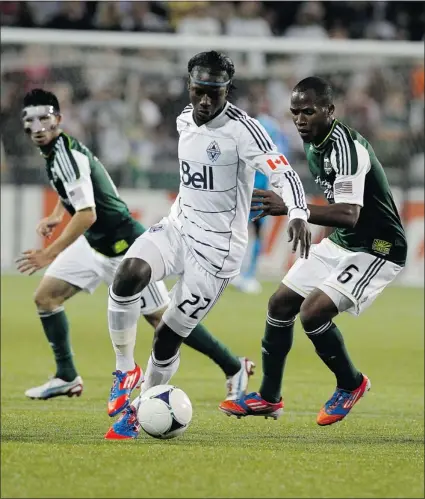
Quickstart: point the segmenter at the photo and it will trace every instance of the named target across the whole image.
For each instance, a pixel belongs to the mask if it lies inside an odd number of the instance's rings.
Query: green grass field
[[[78,295],[67,306],[77,364],[86,384],[82,398],[61,398],[45,401],[26,400],[23,393],[26,388],[45,381],[54,371],[53,360],[32,303],[32,294],[40,277],[2,276],[2,359],[1,497],[80,497],[89,498],[126,497],[302,497],[397,498],[424,497],[424,397],[423,290],[389,288],[358,320],[346,314],[337,320],[356,364],[372,379],[372,390],[340,425],[321,428],[315,424],[316,412],[334,390],[334,379],[314,353],[312,346],[297,323],[295,343],[288,362],[284,388],[286,413],[277,421],[262,418],[230,419],[216,409],[224,394],[224,378],[220,370],[208,359],[184,346],[179,371],[172,382],[187,392],[193,404],[194,414],[191,426],[182,437],[168,441],[158,441],[143,434],[135,441],[115,442],[102,439],[110,421],[105,410],[115,364],[106,322],[106,288],[99,289],[94,296]],[[267,300],[276,285],[267,283],[260,297],[244,296],[232,289],[228,289],[206,321],[207,326],[239,355],[247,355],[257,362],[257,374],[252,378],[251,389],[258,389],[261,369],[260,342],[263,331]],[[136,358],[144,366],[148,358],[152,333],[148,326],[140,322]]]

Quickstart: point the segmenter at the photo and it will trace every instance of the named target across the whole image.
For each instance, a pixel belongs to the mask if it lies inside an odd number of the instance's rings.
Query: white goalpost
[[[195,48],[199,51],[212,49],[245,52],[259,52],[271,54],[285,54],[296,55],[303,54],[342,55],[363,55],[389,58],[424,59],[424,45],[420,42],[395,41],[351,40],[307,40],[289,39],[281,37],[255,37],[207,36],[203,37],[171,34],[93,31],[81,31],[67,30],[59,31],[52,29],[32,29],[4,27],[1,31],[1,44],[34,44],[64,46],[105,47],[143,49],[184,50]]]

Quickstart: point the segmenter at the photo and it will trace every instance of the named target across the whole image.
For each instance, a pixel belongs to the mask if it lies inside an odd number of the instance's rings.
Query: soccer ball
[[[159,385],[151,388],[141,395],[137,410],[138,420],[143,430],[149,435],[155,438],[164,439],[170,439],[183,434],[188,427],[192,417],[192,406],[188,397],[184,391],[172,385]]]

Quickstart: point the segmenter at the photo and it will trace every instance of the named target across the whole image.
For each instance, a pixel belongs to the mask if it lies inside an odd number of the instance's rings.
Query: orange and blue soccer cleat
[[[259,393],[252,392],[237,400],[226,400],[220,403],[219,409],[229,416],[235,415],[239,419],[242,417],[251,416],[262,416],[266,418],[271,418],[276,419],[282,415],[284,406],[282,398],[278,403],[271,403],[264,400]]]
[[[119,419],[113,424],[104,437],[105,439],[116,440],[133,439],[137,438],[141,428],[140,424],[137,418],[137,412],[134,406],[130,405],[125,410]]]
[[[331,425],[332,424],[340,421],[346,417],[354,405],[370,390],[371,386],[370,381],[366,375],[363,375],[363,380],[360,386],[355,391],[348,391],[337,388],[333,395],[325,404],[319,412],[317,418],[317,424],[321,426]]]
[[[140,386],[143,381],[143,373],[141,368],[136,364],[135,368],[130,371],[124,372],[117,370],[112,373],[115,377],[111,390],[108,403],[108,416],[113,417],[123,411],[129,404],[130,395],[134,389]]]

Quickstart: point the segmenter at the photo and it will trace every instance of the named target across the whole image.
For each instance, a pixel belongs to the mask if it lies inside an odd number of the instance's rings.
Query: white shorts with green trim
[[[177,223],[167,216],[140,236],[132,245],[126,253],[125,258],[140,258],[147,262],[151,269],[151,282],[163,279],[169,276],[177,276],[177,281],[170,293],[171,301],[163,315],[162,320],[177,334],[186,338],[214,306],[228,285],[230,279],[216,277],[201,266],[193,255]]]
[[[62,252],[58,256],[47,269],[45,275],[56,278],[69,283],[91,294],[103,281],[108,287],[112,284],[115,273],[123,257],[119,256],[109,258],[95,251],[89,244],[84,236],[80,236],[77,240]],[[167,307],[170,301],[168,290],[163,282],[151,282],[142,292],[140,313],[143,315],[149,315],[157,311]]]
[[[282,283],[300,295],[305,297],[316,288],[320,289],[330,297],[340,312],[346,311],[354,315],[359,315],[371,304],[387,285],[391,283],[403,268],[396,264],[368,253],[360,252],[351,252],[335,244],[326,237],[318,244],[312,245],[308,259],[299,258],[284,277]]]

